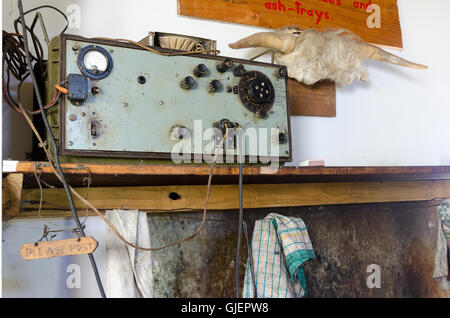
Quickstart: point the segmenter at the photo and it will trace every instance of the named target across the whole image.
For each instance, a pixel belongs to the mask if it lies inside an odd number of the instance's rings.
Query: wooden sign
[[[178,0],[178,13],[182,15],[237,23],[276,29],[288,25],[297,25],[302,28],[314,27],[319,30],[331,28],[345,28],[356,34],[367,42],[394,48],[402,48],[402,37],[397,5],[397,0],[300,0],[274,0],[270,1],[264,0]]]
[[[90,237],[81,237],[80,239],[76,238],[63,240],[49,241],[42,242],[36,243],[28,243],[23,245],[20,251],[21,256],[26,260],[31,260],[49,258],[72,255],[79,255],[93,253],[98,246],[98,242],[94,238]]]

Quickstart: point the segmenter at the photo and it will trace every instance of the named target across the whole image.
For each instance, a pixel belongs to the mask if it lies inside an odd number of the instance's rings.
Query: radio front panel
[[[287,91],[287,77],[286,68],[276,65],[209,55],[187,55],[167,56],[154,53],[120,42],[86,39],[73,36],[63,35],[61,39],[61,80],[66,81],[69,92],[61,103],[60,122],[60,150],[62,155],[152,158],[170,158],[173,151],[191,155],[211,155],[228,128],[229,133],[223,144],[221,151],[226,150],[227,154],[237,155],[239,150],[238,142],[232,132],[241,127],[246,137],[242,152],[247,157],[277,157],[282,161],[291,160],[290,119]]]

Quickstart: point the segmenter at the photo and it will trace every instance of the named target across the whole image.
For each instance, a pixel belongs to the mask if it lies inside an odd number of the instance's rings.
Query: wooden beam
[[[244,185],[244,209],[345,204],[390,202],[422,201],[450,197],[450,180],[440,181],[360,182],[285,184],[272,185],[265,184]],[[132,210],[137,209],[149,212],[177,212],[203,209],[206,192],[206,186],[150,186],[148,187],[114,187],[90,188],[89,193],[89,201],[100,210],[119,209],[125,209]],[[233,210],[238,209],[238,188],[234,185],[212,185],[208,209],[213,210]],[[67,199],[63,189],[44,189],[42,213],[46,216],[62,216],[61,211],[68,211]],[[36,211],[39,205],[40,189],[23,189],[21,211],[18,216],[28,217],[37,216]],[[80,213],[85,213],[85,207],[79,200],[75,200],[75,204]],[[81,195],[85,195],[86,188],[77,189]]]

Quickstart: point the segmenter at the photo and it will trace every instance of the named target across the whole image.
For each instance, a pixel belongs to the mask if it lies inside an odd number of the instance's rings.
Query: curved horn
[[[367,58],[381,61],[397,65],[407,67],[418,69],[428,69],[428,66],[411,62],[395,55],[383,50],[378,47],[373,45],[367,44],[364,49],[365,49],[365,57]]]
[[[286,33],[276,32],[260,32],[262,33],[257,33],[245,38],[238,41],[229,45],[230,48],[236,49],[252,47],[263,47],[268,48],[275,49],[285,54],[290,53],[295,47],[296,41],[296,37]]]

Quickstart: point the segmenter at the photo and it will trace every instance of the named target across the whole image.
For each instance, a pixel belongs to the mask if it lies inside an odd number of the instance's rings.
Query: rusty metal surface
[[[300,217],[305,221],[318,259],[307,262],[304,266],[309,294],[308,297],[449,297],[450,293],[442,291],[432,278],[438,227],[438,215],[437,208],[426,202],[421,203],[376,204],[276,209],[268,211],[245,211],[245,217],[251,231],[255,220],[263,218],[270,212],[276,212],[287,216]],[[229,212],[208,212],[209,221],[200,235],[192,241],[153,254],[154,260],[155,297],[234,297],[234,264],[236,248],[237,213]],[[149,221],[152,242],[154,246],[173,241],[194,232],[200,223],[201,213],[195,214],[190,213],[167,216],[150,216]],[[378,264],[381,269],[381,289],[369,289],[365,283],[369,275],[366,271],[370,264]],[[247,254],[244,238],[242,247],[241,266],[241,287]]]

